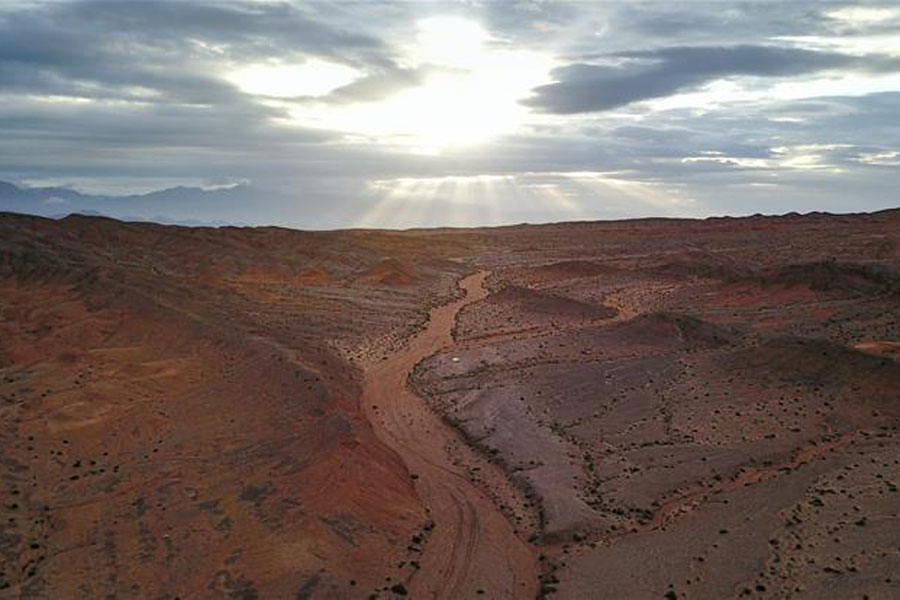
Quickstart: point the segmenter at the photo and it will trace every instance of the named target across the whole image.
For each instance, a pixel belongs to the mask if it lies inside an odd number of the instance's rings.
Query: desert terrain
[[[273,227],[186,228],[73,215],[59,220],[0,213],[0,598],[230,598],[857,598],[900,598],[900,210],[869,214],[588,222],[473,229],[298,231]]]

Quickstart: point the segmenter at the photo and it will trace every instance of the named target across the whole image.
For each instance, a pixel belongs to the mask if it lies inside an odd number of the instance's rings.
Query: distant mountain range
[[[248,185],[240,185],[211,189],[179,186],[143,194],[118,196],[85,194],[66,187],[23,187],[0,180],[0,212],[12,212],[30,214],[53,218],[61,218],[73,213],[98,216],[107,216],[128,221],[150,221],[167,224],[220,226],[225,225],[246,225],[238,217],[262,192]],[[235,215],[235,219],[226,219],[211,221],[198,217],[205,214]]]

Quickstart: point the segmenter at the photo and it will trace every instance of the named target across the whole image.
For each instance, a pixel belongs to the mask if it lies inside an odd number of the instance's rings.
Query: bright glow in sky
[[[488,44],[489,36],[476,21],[437,16],[417,23],[418,32],[415,43],[406,49],[410,67],[424,69],[426,73],[422,85],[401,91],[381,101],[328,106],[306,105],[292,107],[291,115],[299,124],[371,137],[380,143],[398,146],[417,153],[436,154],[448,148],[476,144],[506,133],[515,132],[524,122],[529,110],[518,102],[535,87],[549,81],[549,73],[555,64],[551,57],[534,52],[493,47]]]
[[[484,57],[486,44],[490,39],[486,31],[475,21],[454,17],[434,17],[420,20],[417,25],[416,43],[408,50],[416,63],[429,63],[463,69],[476,68]]]
[[[358,75],[356,70],[346,66],[316,59],[311,59],[299,64],[267,63],[248,65],[230,73],[227,78],[245,92],[250,94],[283,98],[305,96],[322,96],[353,81]]]
[[[524,215],[541,213],[548,210],[559,213],[561,220],[576,220],[589,218],[599,208],[615,213],[635,204],[652,206],[657,215],[695,214],[695,201],[676,186],[653,182],[641,182],[629,180],[626,173],[572,171],[568,172],[527,172],[514,175],[488,175],[403,178],[377,180],[370,183],[369,190],[377,199],[354,225],[364,227],[386,226],[399,219],[405,222],[424,222],[437,215],[448,225],[469,226],[485,223],[505,223],[505,205],[512,201]]]
[[[871,34],[863,36],[780,36],[773,39],[792,43],[800,47],[812,50],[838,51],[859,56],[871,53],[881,53],[887,55],[900,56],[900,35],[893,33],[885,34]]]
[[[755,169],[776,171],[782,169],[789,169],[803,171],[820,171],[840,174],[843,170],[831,164],[829,160],[828,153],[838,150],[852,149],[853,145],[843,144],[809,144],[803,145],[774,147],[770,149],[771,158],[753,158],[726,156],[716,154],[683,158],[681,162],[686,164],[695,163],[717,163],[745,169]]]
[[[818,76],[781,81],[763,88],[756,85],[754,78],[744,77],[737,77],[715,81],[696,91],[682,93],[664,98],[648,100],[646,104],[656,110],[667,110],[685,108],[695,108],[700,114],[704,111],[744,102],[799,100],[834,95],[850,97],[892,91],[900,89],[900,74],[866,75],[841,73],[825,76]]]
[[[881,22],[896,18],[900,18],[900,8],[876,7],[867,7],[860,6],[856,7],[848,7],[826,12],[827,16],[839,20],[864,24]]]

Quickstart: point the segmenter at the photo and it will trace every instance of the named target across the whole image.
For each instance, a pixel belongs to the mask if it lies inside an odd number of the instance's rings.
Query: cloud
[[[613,201],[596,178],[590,182],[572,173],[615,173],[600,183],[619,184],[618,194],[644,187],[648,197],[678,192],[696,214],[772,212],[821,208],[857,210],[894,204],[900,183],[895,154],[900,146],[900,77],[888,43],[899,33],[897,22],[862,18],[876,13],[834,12],[850,3],[720,1],[712,11],[707,3],[612,2],[596,3],[538,1],[425,3],[386,0],[378,3],[230,1],[138,2],[120,0],[0,1],[0,179],[17,182],[70,184],[82,191],[115,195],[102,209],[112,214],[335,227],[352,224],[376,202],[372,181],[458,182],[459,196],[470,194],[473,224],[487,212],[479,209],[482,182],[498,181],[492,207],[510,218],[549,220],[570,216],[561,207],[569,199],[591,216],[626,216],[639,205]],[[440,78],[434,67],[410,59],[419,20],[434,17],[455,17],[480,23],[491,51],[530,51],[563,65],[526,103],[521,124],[486,143],[447,149],[435,155],[405,154],[375,136],[346,135],[318,121],[295,116],[372,103]],[[356,80],[315,98],[270,98],[241,91],[227,76],[249,65],[294,65],[316,60],[352,68]],[[218,180],[248,180],[259,192],[243,202],[221,202],[222,193],[169,202],[158,196],[143,197],[141,210],[112,206],[130,194]],[[797,101],[773,92],[778,88],[814,80]],[[537,202],[539,211],[525,215],[516,204],[537,194],[561,202]],[[705,103],[709,89],[732,91]],[[431,202],[436,225],[441,221],[440,202]],[[878,81],[878,86],[855,85],[859,79]],[[78,209],[80,201],[54,191]]]
[[[600,64],[578,63],[559,68],[554,73],[557,82],[535,88],[534,95],[524,103],[543,112],[559,114],[571,114],[609,110],[647,99],[664,97],[723,78],[733,76],[783,77],[835,70],[877,72],[900,72],[900,59],[882,55],[856,56],[832,52],[821,52],[796,48],[754,45],[739,45],[726,47],[679,46],[652,50],[619,52],[602,57],[619,64]]]
[[[421,84],[424,80],[425,69],[418,69],[393,68],[376,72],[356,80],[335,90],[322,100],[326,102],[348,103],[353,102],[369,102],[383,99],[402,90]]]
[[[43,4],[0,15],[0,90],[81,97],[130,100],[152,96],[156,101],[202,104],[238,103],[247,101],[243,94],[219,75],[224,66],[273,58],[284,59],[321,56],[350,65],[378,65],[388,69],[394,64],[389,47],[376,37],[340,29],[313,18],[289,3],[228,3],[80,1]]]

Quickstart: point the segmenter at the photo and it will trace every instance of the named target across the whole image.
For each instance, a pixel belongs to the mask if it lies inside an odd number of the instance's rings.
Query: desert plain
[[[900,210],[865,213],[585,222],[469,229],[301,231],[272,227],[187,228],[74,215],[59,220],[0,214],[0,598],[296,599],[325,598],[853,598],[900,598]]]

